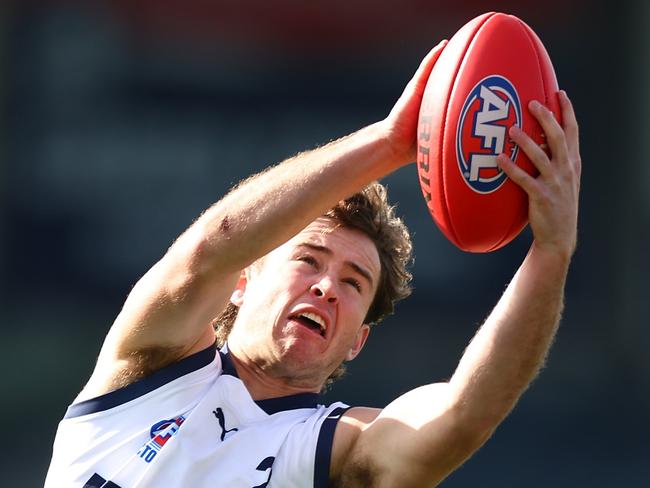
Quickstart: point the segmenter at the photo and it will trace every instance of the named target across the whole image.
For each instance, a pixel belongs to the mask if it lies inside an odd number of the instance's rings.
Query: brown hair
[[[393,313],[395,303],[411,294],[410,282],[413,275],[407,269],[412,259],[412,245],[408,229],[402,220],[395,216],[394,207],[389,204],[385,187],[379,183],[375,182],[348,198],[340,201],[323,216],[343,227],[361,231],[372,240],[378,251],[381,267],[381,272],[379,282],[374,299],[363,322],[370,324],[377,324],[385,317]],[[225,343],[237,316],[238,308],[230,302],[223,312],[212,322],[215,328],[216,340],[219,348]],[[344,375],[345,367],[341,364],[329,377],[326,386]]]

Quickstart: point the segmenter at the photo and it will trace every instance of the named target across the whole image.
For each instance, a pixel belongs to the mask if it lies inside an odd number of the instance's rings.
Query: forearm
[[[563,306],[564,289],[570,259],[576,246],[578,202],[581,166],[579,151],[577,121],[566,93],[559,93],[563,125],[559,124],[552,114],[538,103],[530,103],[529,108],[544,130],[552,158],[521,130],[510,130],[510,135],[528,156],[539,171],[539,175],[533,177],[502,154],[498,161],[508,177],[527,192],[529,205],[529,222],[535,239],[532,247],[498,304],[468,346],[451,380],[447,383],[426,385],[403,395],[390,404],[361,433],[352,454],[346,454],[349,464],[361,459],[367,466],[369,458],[403,482],[406,476],[418,478],[412,486],[433,485],[441,480],[481,446],[511,409],[542,366],[557,329]]]
[[[481,432],[489,432],[505,417],[542,365],[557,328],[563,306],[564,286],[570,259],[576,246],[581,163],[578,138],[578,126],[572,106],[565,92],[558,95],[562,111],[563,126],[548,109],[536,102],[529,103],[529,109],[539,122],[545,134],[551,157],[521,130],[511,127],[509,134],[528,156],[539,171],[539,175],[534,177],[525,172],[504,155],[499,156],[499,164],[509,178],[527,192],[529,203],[529,221],[535,240],[528,255],[496,307],[468,347],[451,381],[452,397],[465,420]]]
[[[244,181],[220,201],[207,210],[177,242],[177,247],[191,248],[201,256],[201,267],[216,270],[221,273],[238,271],[290,238],[340,200],[354,193],[370,182],[380,178],[406,162],[397,160],[391,152],[380,123],[365,128],[351,135],[314,150],[300,154]]]
[[[466,350],[450,382],[451,395],[468,425],[487,431],[492,431],[508,413],[542,366],[557,329],[563,307],[564,286],[570,258],[566,255],[550,252],[533,244],[529,253],[499,302]]]
[[[301,154],[249,179],[212,207],[180,238],[175,247],[187,256],[187,250],[202,257],[198,261],[209,269],[221,272],[235,271],[243,268],[290,238],[340,200],[351,195],[369,183],[382,177],[415,159],[416,133],[420,104],[429,73],[445,45],[444,41],[429,52],[386,118],[349,136],[312,151]]]

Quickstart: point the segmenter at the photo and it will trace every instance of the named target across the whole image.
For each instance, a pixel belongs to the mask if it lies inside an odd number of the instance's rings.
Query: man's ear
[[[363,324],[358,331],[353,346],[349,351],[346,357],[346,361],[350,361],[354,359],[360,352],[364,346],[368,337],[370,330],[370,326],[367,324]]]
[[[247,269],[241,270],[240,276],[230,298],[230,302],[237,307],[241,307],[244,301],[244,297],[246,288],[248,281],[248,273]]]

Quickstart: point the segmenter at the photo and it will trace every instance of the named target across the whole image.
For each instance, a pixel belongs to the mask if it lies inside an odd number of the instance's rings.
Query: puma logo
[[[235,432],[239,430],[236,428],[226,429],[225,424],[225,416],[221,408],[216,408],[212,413],[214,414],[221,428],[220,440],[223,441],[228,433]]]

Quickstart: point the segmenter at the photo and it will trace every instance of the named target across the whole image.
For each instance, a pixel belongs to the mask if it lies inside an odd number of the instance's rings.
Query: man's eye
[[[349,284],[359,292],[361,292],[361,286],[358,280],[351,278],[344,280],[344,281]]]
[[[307,255],[303,255],[305,256],[298,256],[297,260],[303,262],[316,267],[317,263],[316,259],[311,256]]]

